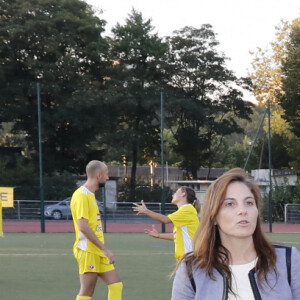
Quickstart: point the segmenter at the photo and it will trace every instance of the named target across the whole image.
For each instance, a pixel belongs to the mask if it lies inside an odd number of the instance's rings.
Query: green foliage
[[[258,48],[255,54],[253,53],[254,57],[252,63],[252,68],[253,70],[250,75],[253,83],[255,97],[260,103],[266,105],[267,101],[271,102],[275,109],[278,103],[278,95],[282,93],[281,85],[282,77],[282,62],[286,59],[287,55],[286,49],[289,42],[289,36],[291,28],[293,22],[281,21],[280,23],[276,28],[276,37],[266,49]]]
[[[160,97],[159,92],[161,86],[162,76],[162,72],[160,68],[167,47],[157,35],[152,33],[153,27],[150,20],[143,20],[142,14],[133,9],[131,13],[128,17],[125,25],[117,24],[112,30],[113,34],[113,38],[109,39],[110,47],[110,59],[112,63],[111,77],[107,84],[107,95],[114,112],[114,116],[112,126],[113,130],[107,133],[105,140],[108,146],[119,149],[119,155],[124,154],[128,155],[128,160],[132,162],[131,185],[131,189],[134,189],[136,168],[138,161],[143,162],[149,160],[160,147],[159,142],[160,133],[158,112],[160,105],[159,101]]]
[[[295,187],[291,187],[291,186],[286,185],[284,186],[276,186],[272,193],[272,216],[273,222],[283,222],[284,220],[284,205],[287,204],[300,204],[300,185],[296,185]],[[269,198],[267,194],[264,198],[264,203],[263,216],[264,220],[268,220]]]
[[[0,162],[0,186],[9,187],[14,187],[14,198],[20,200],[40,200],[39,174],[32,162],[29,161],[21,157],[15,157],[15,163],[12,165],[9,159],[5,159]],[[76,178],[66,171],[59,173],[43,176],[44,198],[47,200],[60,200],[72,195],[72,194],[76,188]]]
[[[4,156],[0,162],[0,186],[4,186],[13,187],[18,186],[16,185],[28,186],[34,182],[35,178],[38,178],[38,174],[36,169],[33,164],[24,158],[15,156],[11,157]]]
[[[290,42],[287,46],[287,57],[283,64],[283,88],[282,86],[283,92],[280,96],[280,102],[285,112],[283,117],[288,121],[291,126],[292,130],[299,139],[300,135],[300,84],[299,86],[300,78],[300,18],[293,24],[290,36]]]
[[[195,178],[199,167],[212,167],[216,154],[223,146],[223,137],[236,132],[243,133],[242,129],[237,123],[238,118],[248,119],[252,111],[251,104],[243,100],[243,95],[239,87],[250,89],[249,80],[236,78],[232,72],[226,68],[226,59],[223,54],[218,53],[216,49],[218,42],[210,25],[206,24],[197,29],[192,27],[185,27],[179,31],[175,31],[173,36],[168,37],[169,49],[166,59],[166,73],[168,77],[170,88],[168,92],[170,97],[166,100],[168,113],[167,123],[173,129],[175,141],[174,151],[183,157],[182,166],[190,177]]]
[[[300,141],[299,139],[295,139],[291,141],[290,140],[291,145],[288,149],[288,153],[291,158],[291,160],[289,163],[292,168],[296,170],[299,170],[300,168]]]
[[[297,169],[299,158],[298,152],[297,150],[300,146],[299,142],[294,134],[290,130],[289,124],[285,120],[281,118],[280,109],[273,111],[271,118],[271,129],[272,159],[272,167],[276,169],[287,169],[292,168]],[[237,166],[243,167],[244,165],[250,149],[256,135],[266,107],[261,106],[257,106],[253,108],[254,113],[251,117],[251,121],[239,120],[237,122],[240,127],[244,128],[244,134],[234,134],[226,138],[226,144],[228,144],[227,157],[224,161],[224,165],[229,168]],[[247,165],[247,170],[262,168],[268,168],[268,135],[267,116],[264,123],[265,125],[262,129],[255,144]]]
[[[252,109],[253,112],[250,117],[250,120],[244,119],[237,119],[237,122],[238,126],[242,127],[244,131],[243,133],[233,133],[229,136],[226,137],[226,140],[229,145],[233,145],[236,143],[243,144],[246,136],[247,141],[255,140],[254,139],[256,134],[259,127],[259,125],[264,114],[266,107],[262,106],[255,105]]]
[[[84,1],[76,0],[64,0],[60,1],[52,0],[5,0],[1,2],[0,13],[0,116],[3,121],[13,121],[13,132],[17,134],[24,134],[31,159],[37,158],[38,137],[37,130],[37,106],[36,83],[41,82],[42,119],[45,172],[50,173],[54,170],[64,170],[81,171],[86,162],[86,158],[91,154],[90,144],[102,126],[106,118],[98,118],[104,109],[96,95],[100,94],[105,68],[103,56],[107,49],[107,43],[101,36],[105,22],[94,16],[93,12]]]
[[[248,143],[246,138],[244,143],[236,143],[233,145],[229,147],[227,154],[228,160],[225,165],[226,167],[231,168],[238,167],[243,168],[247,157],[248,156],[249,148],[250,150]]]
[[[176,145],[176,141],[172,132],[173,132],[174,128],[168,129],[170,128],[165,128],[164,133],[165,142],[164,140],[165,156],[165,161],[169,163],[168,164],[169,166],[180,167],[181,162],[183,159],[183,157],[174,151],[174,146]],[[176,127],[176,126],[177,125],[173,126]]]
[[[61,200],[68,197],[72,196],[73,193],[77,187],[76,182],[76,178],[70,173],[66,171],[65,171],[60,174],[54,174],[50,176],[45,176],[44,181],[44,189],[45,199],[57,200]]]
[[[162,188],[158,185],[157,184],[152,188],[148,185],[147,185],[143,182],[139,183],[137,183],[137,185],[134,191],[131,190],[128,184],[124,184],[119,187],[119,192],[118,201],[121,202],[140,202],[142,199],[146,202],[161,202],[162,192]],[[171,203],[173,193],[169,187],[165,187],[164,189],[165,197],[165,202],[167,203]]]
[[[300,127],[299,120],[299,102],[300,104],[299,93],[300,67],[299,60],[300,50],[299,17],[291,22],[283,21],[276,27],[276,37],[274,41],[270,43],[270,47],[267,49],[258,48],[252,63],[253,70],[251,74],[251,78],[253,82],[255,96],[260,103],[265,105],[268,100],[272,105],[272,145],[274,146],[273,157],[274,155],[273,163],[278,168],[299,168],[300,165],[298,152],[299,146]]]
[[[57,186],[55,172],[62,175],[64,171],[82,173],[88,160],[95,159],[118,162],[125,153],[132,168],[130,187],[134,192],[137,164],[147,164],[149,160],[160,161],[160,92],[164,89],[166,126],[165,133],[165,157],[170,165],[180,165],[187,170],[187,176],[196,178],[197,168],[202,167],[242,166],[249,150],[243,139],[253,140],[264,108],[255,108],[252,122],[248,122],[253,106],[243,100],[242,88],[252,90],[248,78],[237,78],[226,66],[226,57],[217,51],[218,42],[211,26],[207,24],[199,28],[185,27],[164,40],[154,33],[151,20],[144,20],[142,14],[133,9],[123,25],[118,24],[112,29],[113,37],[103,37],[105,21],[96,17],[90,6],[81,0],[1,0],[0,12],[0,108],[1,128],[0,147],[22,147],[22,154],[30,161],[14,162],[25,176],[22,180],[14,168],[10,169],[4,167],[12,161],[2,161],[6,174],[2,180],[13,185],[13,177],[18,186],[37,186],[34,194],[38,194],[38,178],[35,166],[38,159],[37,104],[36,83],[41,83],[43,155],[44,170],[49,176],[46,186]],[[281,120],[282,111],[274,106],[272,136],[274,163],[275,168],[300,167],[298,132],[299,72],[299,21],[292,24],[284,22],[278,28],[276,41],[272,43],[272,54],[259,50],[254,62],[255,73],[252,77],[256,96],[262,102],[266,94],[274,104],[280,98],[288,123]],[[256,168],[262,158],[261,167],[267,163],[266,143],[262,137],[255,147],[248,166]],[[50,198],[70,194],[72,183],[67,180],[66,184],[70,189],[46,191]],[[22,192],[25,198],[31,197],[32,192],[29,187],[27,192]],[[281,84],[282,74],[286,78]]]

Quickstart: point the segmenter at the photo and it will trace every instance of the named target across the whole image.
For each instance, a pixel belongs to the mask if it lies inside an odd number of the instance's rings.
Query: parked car
[[[45,206],[44,215],[48,218],[52,218],[56,220],[59,220],[64,218],[71,219],[72,217],[70,206],[71,197],[69,197],[57,203],[50,205]],[[102,214],[103,213],[103,209],[102,205],[98,200],[97,202],[98,206],[101,213]]]

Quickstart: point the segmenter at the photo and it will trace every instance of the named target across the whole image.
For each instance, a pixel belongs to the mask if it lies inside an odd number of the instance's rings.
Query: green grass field
[[[77,264],[72,254],[72,247],[75,235],[71,233],[42,234],[28,233],[12,233],[0,238],[0,300],[64,300],[68,299],[75,300],[79,287]],[[144,234],[106,234],[106,243],[116,256],[116,268],[124,284],[123,300],[170,300],[172,280],[170,276],[175,267],[175,260],[173,256],[173,242],[154,239]],[[300,234],[274,234],[267,234],[272,241],[296,246],[300,250]],[[107,300],[107,287],[99,280],[93,299]]]

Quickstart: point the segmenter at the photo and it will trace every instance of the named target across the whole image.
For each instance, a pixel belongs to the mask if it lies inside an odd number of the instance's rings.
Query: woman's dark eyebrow
[[[251,199],[255,199],[254,196],[246,196],[244,199],[244,200]],[[236,202],[236,199],[231,197],[228,197],[224,199],[224,201],[227,200],[235,200]]]

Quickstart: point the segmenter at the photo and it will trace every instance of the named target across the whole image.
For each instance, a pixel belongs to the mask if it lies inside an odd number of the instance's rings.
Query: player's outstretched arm
[[[100,248],[107,257],[109,259],[110,263],[114,263],[115,262],[115,258],[113,253],[108,250],[105,246],[97,237],[89,225],[87,219],[81,218],[82,219],[78,219],[78,223],[79,229],[87,238],[88,239],[99,248]]]
[[[152,230],[146,229],[145,228],[145,233],[152,237],[157,238],[169,240],[174,240],[174,236],[173,233],[160,233],[156,230],[155,225],[152,225]]]
[[[152,211],[147,208],[143,200],[141,200],[141,205],[137,204],[138,203],[133,203],[133,211],[137,212],[137,215],[144,214],[150,217],[155,220],[166,224],[171,223],[171,220],[166,216]]]

